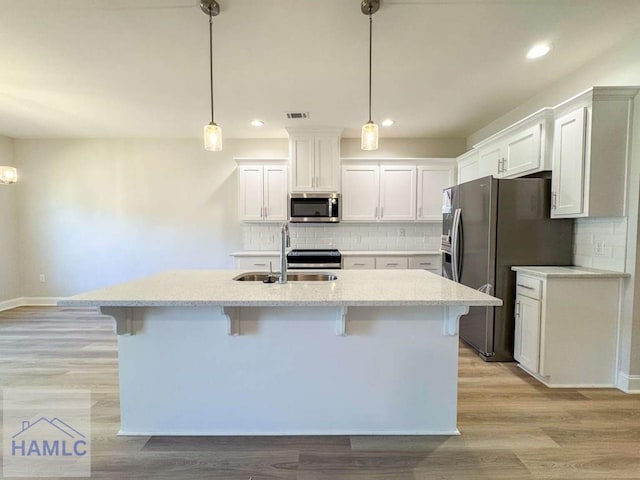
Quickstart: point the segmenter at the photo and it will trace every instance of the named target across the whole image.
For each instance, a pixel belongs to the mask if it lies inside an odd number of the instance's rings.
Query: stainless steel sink
[[[290,273],[287,273],[287,281],[298,282],[321,281],[332,281],[337,280],[338,277],[334,274],[321,272],[294,272]],[[279,275],[277,272],[272,273],[264,272],[249,272],[238,275],[232,279],[236,281],[251,281],[269,283],[277,283]]]

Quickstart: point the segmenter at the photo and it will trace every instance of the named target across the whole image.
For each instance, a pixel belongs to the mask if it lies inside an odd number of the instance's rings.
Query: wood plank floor
[[[24,307],[0,313],[0,387],[76,387],[92,390],[92,478],[104,479],[222,479],[229,480],[292,479],[307,480],[330,479],[422,479],[426,480],[541,479],[640,479],[640,395],[628,395],[611,389],[548,389],[509,363],[495,364],[483,363],[469,348],[461,347],[459,381],[459,436],[413,437],[342,436],[328,437],[117,437],[119,418],[116,339],[110,318],[101,316],[95,310],[45,307]]]

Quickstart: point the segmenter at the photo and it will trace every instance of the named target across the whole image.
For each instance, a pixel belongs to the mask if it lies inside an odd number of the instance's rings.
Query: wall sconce
[[[17,172],[16,168],[7,166],[0,166],[0,184],[8,185],[17,182]]]

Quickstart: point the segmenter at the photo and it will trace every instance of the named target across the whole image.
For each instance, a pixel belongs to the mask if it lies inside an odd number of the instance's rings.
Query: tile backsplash
[[[441,223],[375,224],[348,224],[343,223],[335,225],[309,224],[290,224],[291,248],[337,248],[344,251],[355,250],[385,250],[406,251],[410,250],[433,251],[438,251],[440,247]],[[258,224],[252,225],[246,223],[243,227],[243,250],[278,250],[280,245],[280,224]]]
[[[438,251],[440,247],[441,223],[375,224],[350,224],[343,223],[335,225],[309,224],[290,224],[291,248],[337,248],[344,251],[355,250]],[[573,260],[574,265],[625,272],[627,220],[624,216],[614,218],[581,218],[575,220],[573,248],[574,253]],[[280,245],[280,224],[243,224],[243,249],[255,251],[268,250],[278,250]]]
[[[574,229],[574,257],[573,261],[575,265],[623,272],[625,271],[627,224],[627,217],[616,217],[614,218],[580,218],[575,220]]]

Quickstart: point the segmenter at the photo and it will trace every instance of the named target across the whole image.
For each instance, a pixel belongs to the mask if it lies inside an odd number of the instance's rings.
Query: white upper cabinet
[[[283,159],[273,164],[259,164],[260,159],[235,159],[240,164],[238,168],[238,201],[239,217],[241,221],[252,222],[280,222],[287,220],[288,181],[287,177],[288,169]]]
[[[239,216],[241,220],[248,221],[263,221],[264,205],[263,193],[264,175],[263,166],[255,165],[238,167],[239,191],[238,206],[239,204]]]
[[[355,165],[342,167],[342,221],[377,221],[378,217],[379,203],[379,186],[380,170],[378,165]]]
[[[342,167],[342,221],[364,221],[373,222],[414,221],[416,208],[416,165],[376,165],[368,164],[366,165],[350,165]]]
[[[384,165],[380,167],[380,200],[379,221],[414,221],[416,218],[416,166],[412,165],[406,166]]]
[[[475,145],[473,149],[458,158],[458,182],[463,183],[474,179],[492,175],[497,178],[515,178],[546,170],[551,170],[551,144],[553,133],[553,109],[545,108],[516,123]]]
[[[493,176],[498,177],[501,170],[500,168],[504,154],[503,151],[503,146],[501,142],[497,143],[493,143],[485,146],[479,149],[478,178],[489,176]]]
[[[534,125],[517,132],[507,138],[504,143],[504,154],[501,165],[501,172],[498,174],[502,177],[514,177],[538,171],[540,170],[542,160],[541,135],[544,123],[535,123]]]
[[[298,130],[288,129],[289,136],[291,171],[291,191],[316,191],[339,192],[340,186],[340,131],[336,130],[327,131],[323,130]]]
[[[585,132],[587,108],[581,107],[568,114],[556,119],[554,133],[554,156],[557,160],[552,175],[552,212],[554,216],[564,216],[579,215],[583,212],[584,188]]]
[[[481,176],[492,175],[498,178],[514,178],[542,171],[551,169],[551,143],[553,123],[553,109],[545,108],[511,126],[477,145],[476,146],[480,151],[480,161],[479,172]]]
[[[481,177],[479,170],[479,152],[477,149],[473,149],[458,157],[457,158],[457,173],[458,183],[464,183]]]
[[[418,221],[442,221],[442,201],[443,189],[447,188],[455,184],[455,164],[449,164],[446,165],[418,166],[417,193],[417,215],[416,217]]]
[[[343,160],[342,173],[342,222],[402,222],[425,221],[442,221],[442,190],[455,184],[456,168],[456,161],[450,158],[414,159],[387,159],[379,163],[371,159],[348,158]]]
[[[554,132],[553,150],[551,217],[556,218],[625,216],[626,170],[629,162],[633,99],[640,89],[628,87],[595,87],[555,107],[556,116]]]

